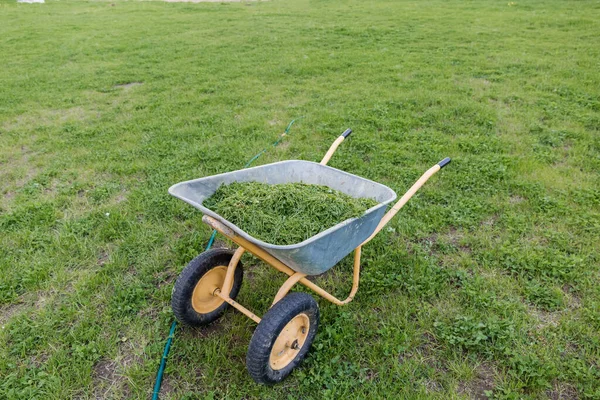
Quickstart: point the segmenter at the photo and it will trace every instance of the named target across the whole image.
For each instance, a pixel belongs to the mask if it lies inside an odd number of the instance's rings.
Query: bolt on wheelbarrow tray
[[[375,230],[385,213],[387,205],[396,199],[396,193],[385,185],[315,162],[296,160],[289,160],[246,169],[229,172],[175,184],[169,189],[169,193],[178,198],[199,209],[205,214],[214,218],[248,241],[258,246],[296,271],[309,275],[318,275],[331,268],[369,237]],[[253,237],[234,224],[201,204],[223,184],[229,184],[233,182],[257,182],[270,184],[303,183],[326,186],[356,198],[374,198],[379,204],[367,210],[362,216],[345,220],[299,243],[291,245],[274,245]]]

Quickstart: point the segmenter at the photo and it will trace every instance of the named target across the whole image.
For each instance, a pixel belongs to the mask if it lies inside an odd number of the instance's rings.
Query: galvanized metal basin
[[[239,235],[260,247],[296,271],[311,275],[317,275],[327,271],[358,246],[372,234],[385,213],[387,204],[396,199],[396,193],[385,185],[315,162],[296,160],[289,160],[230,172],[178,183],[169,188],[169,193],[195,207],[226,225]],[[220,185],[235,182],[250,182],[248,181],[276,184],[300,182],[327,186],[356,198],[371,197],[380,203],[367,210],[363,216],[346,220],[302,242],[291,245],[274,245],[253,237],[234,224],[202,205],[203,201],[213,195]]]

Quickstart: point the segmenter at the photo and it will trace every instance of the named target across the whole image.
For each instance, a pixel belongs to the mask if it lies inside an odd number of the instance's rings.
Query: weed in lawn
[[[472,351],[491,356],[494,352],[503,353],[507,348],[514,336],[514,327],[511,321],[498,320],[491,318],[479,319],[469,316],[460,316],[449,322],[438,321],[434,325],[436,328],[437,333],[442,340],[451,345],[467,351]]]
[[[530,281],[525,284],[525,294],[527,299],[538,307],[539,307],[545,310],[555,310],[564,305],[563,292],[559,289],[555,287],[549,287],[538,282],[534,281]]]

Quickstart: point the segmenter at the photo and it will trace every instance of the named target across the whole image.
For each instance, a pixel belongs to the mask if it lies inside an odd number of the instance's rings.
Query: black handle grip
[[[444,167],[451,162],[451,159],[448,157],[446,157],[437,164],[440,166],[440,169]]]
[[[349,128],[347,129],[343,132],[341,136],[344,136],[342,137],[346,138],[352,133],[352,129]]]

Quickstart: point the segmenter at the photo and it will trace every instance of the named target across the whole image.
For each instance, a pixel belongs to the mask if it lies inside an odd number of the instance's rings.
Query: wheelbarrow
[[[335,140],[320,163],[296,160],[278,162],[183,182],[176,184],[169,189],[170,194],[201,210],[205,214],[201,220],[239,246],[236,250],[218,248],[205,251],[191,261],[181,273],[174,286],[172,296],[172,310],[179,321],[190,326],[203,326],[217,320],[230,305],[258,324],[250,341],[246,359],[247,371],[257,383],[272,384],[282,381],[299,365],[308,352],[315,337],[319,322],[319,307],[313,297],[303,292],[289,293],[293,286],[300,283],[328,301],[341,306],[352,301],[358,289],[360,270],[361,250],[396,214],[428,179],[451,161],[448,157],[426,171],[408,191],[386,212],[387,206],[396,199],[396,192],[382,184],[327,166],[328,162],[338,147],[352,132],[349,128]],[[203,206],[202,202],[213,194],[220,185],[248,181],[276,184],[300,182],[327,186],[357,198],[368,197],[376,199],[379,204],[367,210],[362,216],[344,221],[300,243],[291,245],[274,245],[255,238],[211,210]],[[270,308],[262,319],[235,300],[242,285],[243,271],[240,259],[245,252],[249,252],[271,266],[289,276],[277,292]],[[351,292],[345,300],[340,300],[307,278],[311,275],[323,274],[347,255],[354,250],[353,278]]]

